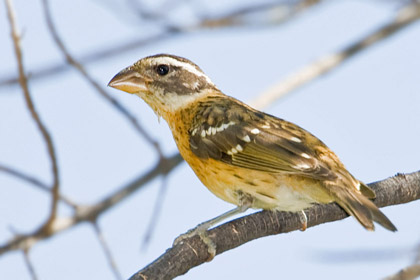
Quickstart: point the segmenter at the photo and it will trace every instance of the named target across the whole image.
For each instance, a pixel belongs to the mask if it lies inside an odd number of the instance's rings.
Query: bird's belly
[[[205,165],[201,170],[194,170],[205,186],[218,197],[226,201],[236,205],[240,205],[240,197],[237,193],[243,193],[248,195],[253,198],[253,203],[251,207],[269,210],[289,211],[296,212],[307,208],[317,201],[311,194],[313,190],[317,188],[316,184],[311,186],[311,182],[306,179],[297,180],[289,175],[270,173],[234,167],[214,161]]]

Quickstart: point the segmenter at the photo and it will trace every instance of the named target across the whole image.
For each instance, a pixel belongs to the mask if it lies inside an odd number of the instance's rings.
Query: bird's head
[[[124,69],[114,76],[108,85],[117,89],[140,96],[146,103],[148,103],[157,114],[164,117],[174,113],[180,109],[185,108],[191,103],[202,97],[212,91],[217,90],[216,86],[211,81],[196,64],[184,58],[172,55],[164,54],[160,54],[143,58],[132,65]]]

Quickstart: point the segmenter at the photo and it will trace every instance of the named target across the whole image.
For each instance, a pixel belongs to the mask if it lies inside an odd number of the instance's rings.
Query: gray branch
[[[213,229],[208,232],[208,236],[217,248],[216,255],[235,248],[255,239],[267,236],[299,230],[302,227],[298,213],[282,212],[262,211],[226,223]],[[209,260],[210,256],[206,245],[197,235],[184,240],[173,247],[168,249],[164,254],[147,266],[133,275],[130,280],[172,279],[180,275],[187,273],[190,269],[203,263]],[[373,203],[380,207],[401,204],[420,199],[420,171],[409,174],[397,174],[396,176],[368,185],[376,192],[377,196]],[[336,203],[324,205],[316,205],[305,211],[308,219],[308,228],[318,225],[343,219],[349,216]]]

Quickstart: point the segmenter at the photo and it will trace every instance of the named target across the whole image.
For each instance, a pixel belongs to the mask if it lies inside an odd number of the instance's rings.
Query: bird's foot
[[[207,250],[209,255],[208,259],[205,261],[209,262],[215,257],[216,253],[216,246],[214,242],[210,239],[208,235],[208,231],[207,231],[209,227],[208,224],[204,223],[200,224],[196,227],[189,230],[185,233],[180,235],[174,240],[173,245],[174,246],[183,242],[184,240],[195,236],[198,235],[203,243],[207,246]]]
[[[240,193],[241,197],[241,205],[237,207],[214,218],[200,224],[196,227],[179,236],[175,239],[173,244],[174,246],[182,242],[186,239],[198,235],[203,242],[203,243],[207,245],[209,256],[208,261],[212,260],[216,254],[216,246],[214,242],[208,237],[208,229],[217,224],[239,213],[242,213],[248,209],[252,204],[252,199]]]

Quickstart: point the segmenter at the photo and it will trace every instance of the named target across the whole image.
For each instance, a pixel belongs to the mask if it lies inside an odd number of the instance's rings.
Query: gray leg
[[[207,230],[217,224],[233,216],[244,212],[251,207],[252,203],[252,199],[249,197],[240,193],[240,199],[241,205],[212,219],[209,220],[202,223],[176,238],[173,244],[174,246],[183,241],[184,239],[192,237],[196,235],[199,235],[201,239],[208,247],[208,251],[210,256],[208,261],[212,260],[216,254],[216,246],[208,236],[207,234]]]
[[[185,233],[176,238],[174,242],[174,245],[178,244],[181,241],[187,238],[191,237],[195,235],[201,235],[213,226],[233,216],[244,212],[251,207],[249,206],[251,205],[241,205],[212,219],[209,220],[199,224],[196,227],[189,230]]]

